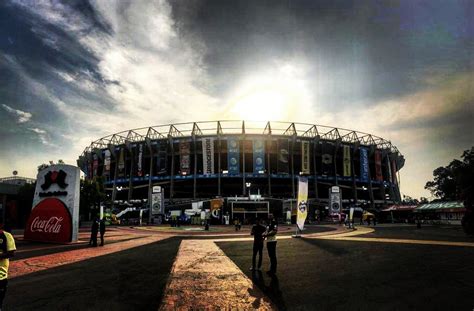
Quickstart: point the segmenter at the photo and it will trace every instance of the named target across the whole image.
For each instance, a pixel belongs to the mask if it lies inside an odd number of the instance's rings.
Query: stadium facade
[[[180,123],[127,130],[98,139],[85,149],[77,162],[87,179],[101,177],[112,200],[144,200],[151,197],[152,187],[159,185],[163,188],[166,205],[171,208],[184,204],[216,198],[247,199],[249,194],[260,194],[259,198],[271,202],[293,200],[297,195],[297,179],[300,174],[309,178],[308,195],[310,206],[322,207],[328,204],[330,187],[340,186],[343,206],[356,205],[378,208],[401,201],[399,187],[399,171],[404,165],[404,157],[391,142],[373,135],[352,130],[311,124],[283,122],[208,121],[203,122]]]

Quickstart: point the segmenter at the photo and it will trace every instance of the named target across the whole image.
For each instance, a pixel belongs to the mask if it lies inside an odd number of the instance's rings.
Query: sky
[[[183,0],[170,1],[112,0],[93,1],[7,0],[0,3],[0,177],[10,176],[15,169],[20,176],[35,177],[38,165],[61,159],[72,165],[85,148],[95,139],[123,130],[177,122],[236,119],[289,121],[333,126],[367,132],[391,141],[405,157],[406,163],[401,172],[401,193],[412,197],[431,196],[424,188],[435,168],[446,165],[474,144],[474,0],[353,1],[349,0],[267,0],[229,1]]]

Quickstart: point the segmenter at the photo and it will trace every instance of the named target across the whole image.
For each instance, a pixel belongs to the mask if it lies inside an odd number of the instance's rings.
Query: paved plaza
[[[215,227],[207,233],[198,227],[171,228],[167,227],[124,227],[108,228],[105,247],[88,247],[89,235],[87,228],[81,230],[78,243],[67,245],[46,244],[24,241],[20,232],[15,235],[18,250],[11,262],[9,287],[4,310],[246,310],[441,310],[473,310],[474,272],[472,265],[474,258],[474,239],[463,234],[461,228],[453,226],[425,226],[419,229],[412,225],[381,224],[376,227],[361,226],[353,230],[334,224],[309,226],[301,238],[291,238],[295,226],[281,225],[277,248],[278,270],[276,275],[267,275],[269,260],[264,248],[263,272],[250,272],[252,249],[251,229],[245,226],[241,231],[235,232],[232,227]]]

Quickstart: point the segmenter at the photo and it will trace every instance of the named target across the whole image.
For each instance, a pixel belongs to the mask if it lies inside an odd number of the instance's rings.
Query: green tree
[[[434,179],[435,180],[426,182],[425,189],[429,190],[435,196],[443,200],[458,200],[463,201],[467,211],[466,215],[463,220],[463,226],[466,232],[473,234],[474,232],[474,214],[473,210],[474,192],[474,146],[470,150],[465,150],[460,158],[463,160],[454,159],[447,167],[440,167],[433,171]]]
[[[97,177],[92,180],[81,180],[80,185],[80,214],[83,219],[89,219],[89,215],[92,217],[99,213],[99,209],[101,204],[106,200],[106,196],[104,188],[103,180],[101,177]]]
[[[36,183],[31,184],[25,183],[19,190],[17,195],[18,199],[19,225],[23,227],[27,223],[27,218],[31,212],[33,201]]]

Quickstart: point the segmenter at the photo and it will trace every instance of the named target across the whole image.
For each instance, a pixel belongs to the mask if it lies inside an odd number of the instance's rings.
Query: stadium
[[[330,189],[334,186],[339,186],[342,207],[357,206],[367,209],[380,209],[388,205],[400,203],[399,178],[398,172],[404,165],[404,157],[391,142],[373,135],[352,130],[305,123],[232,121],[226,120],[169,124],[122,131],[96,140],[87,147],[77,161],[87,180],[101,177],[108,195],[115,204],[123,202],[139,202],[145,207],[152,198],[152,194],[158,187],[164,204],[163,214],[172,210],[183,210],[193,208],[198,203],[205,208],[216,198],[221,198],[220,215],[228,214],[244,218],[263,213],[274,212],[278,217],[293,207],[298,191],[298,176],[305,176],[308,180],[308,200],[310,215],[317,210],[324,212],[329,203]]]

